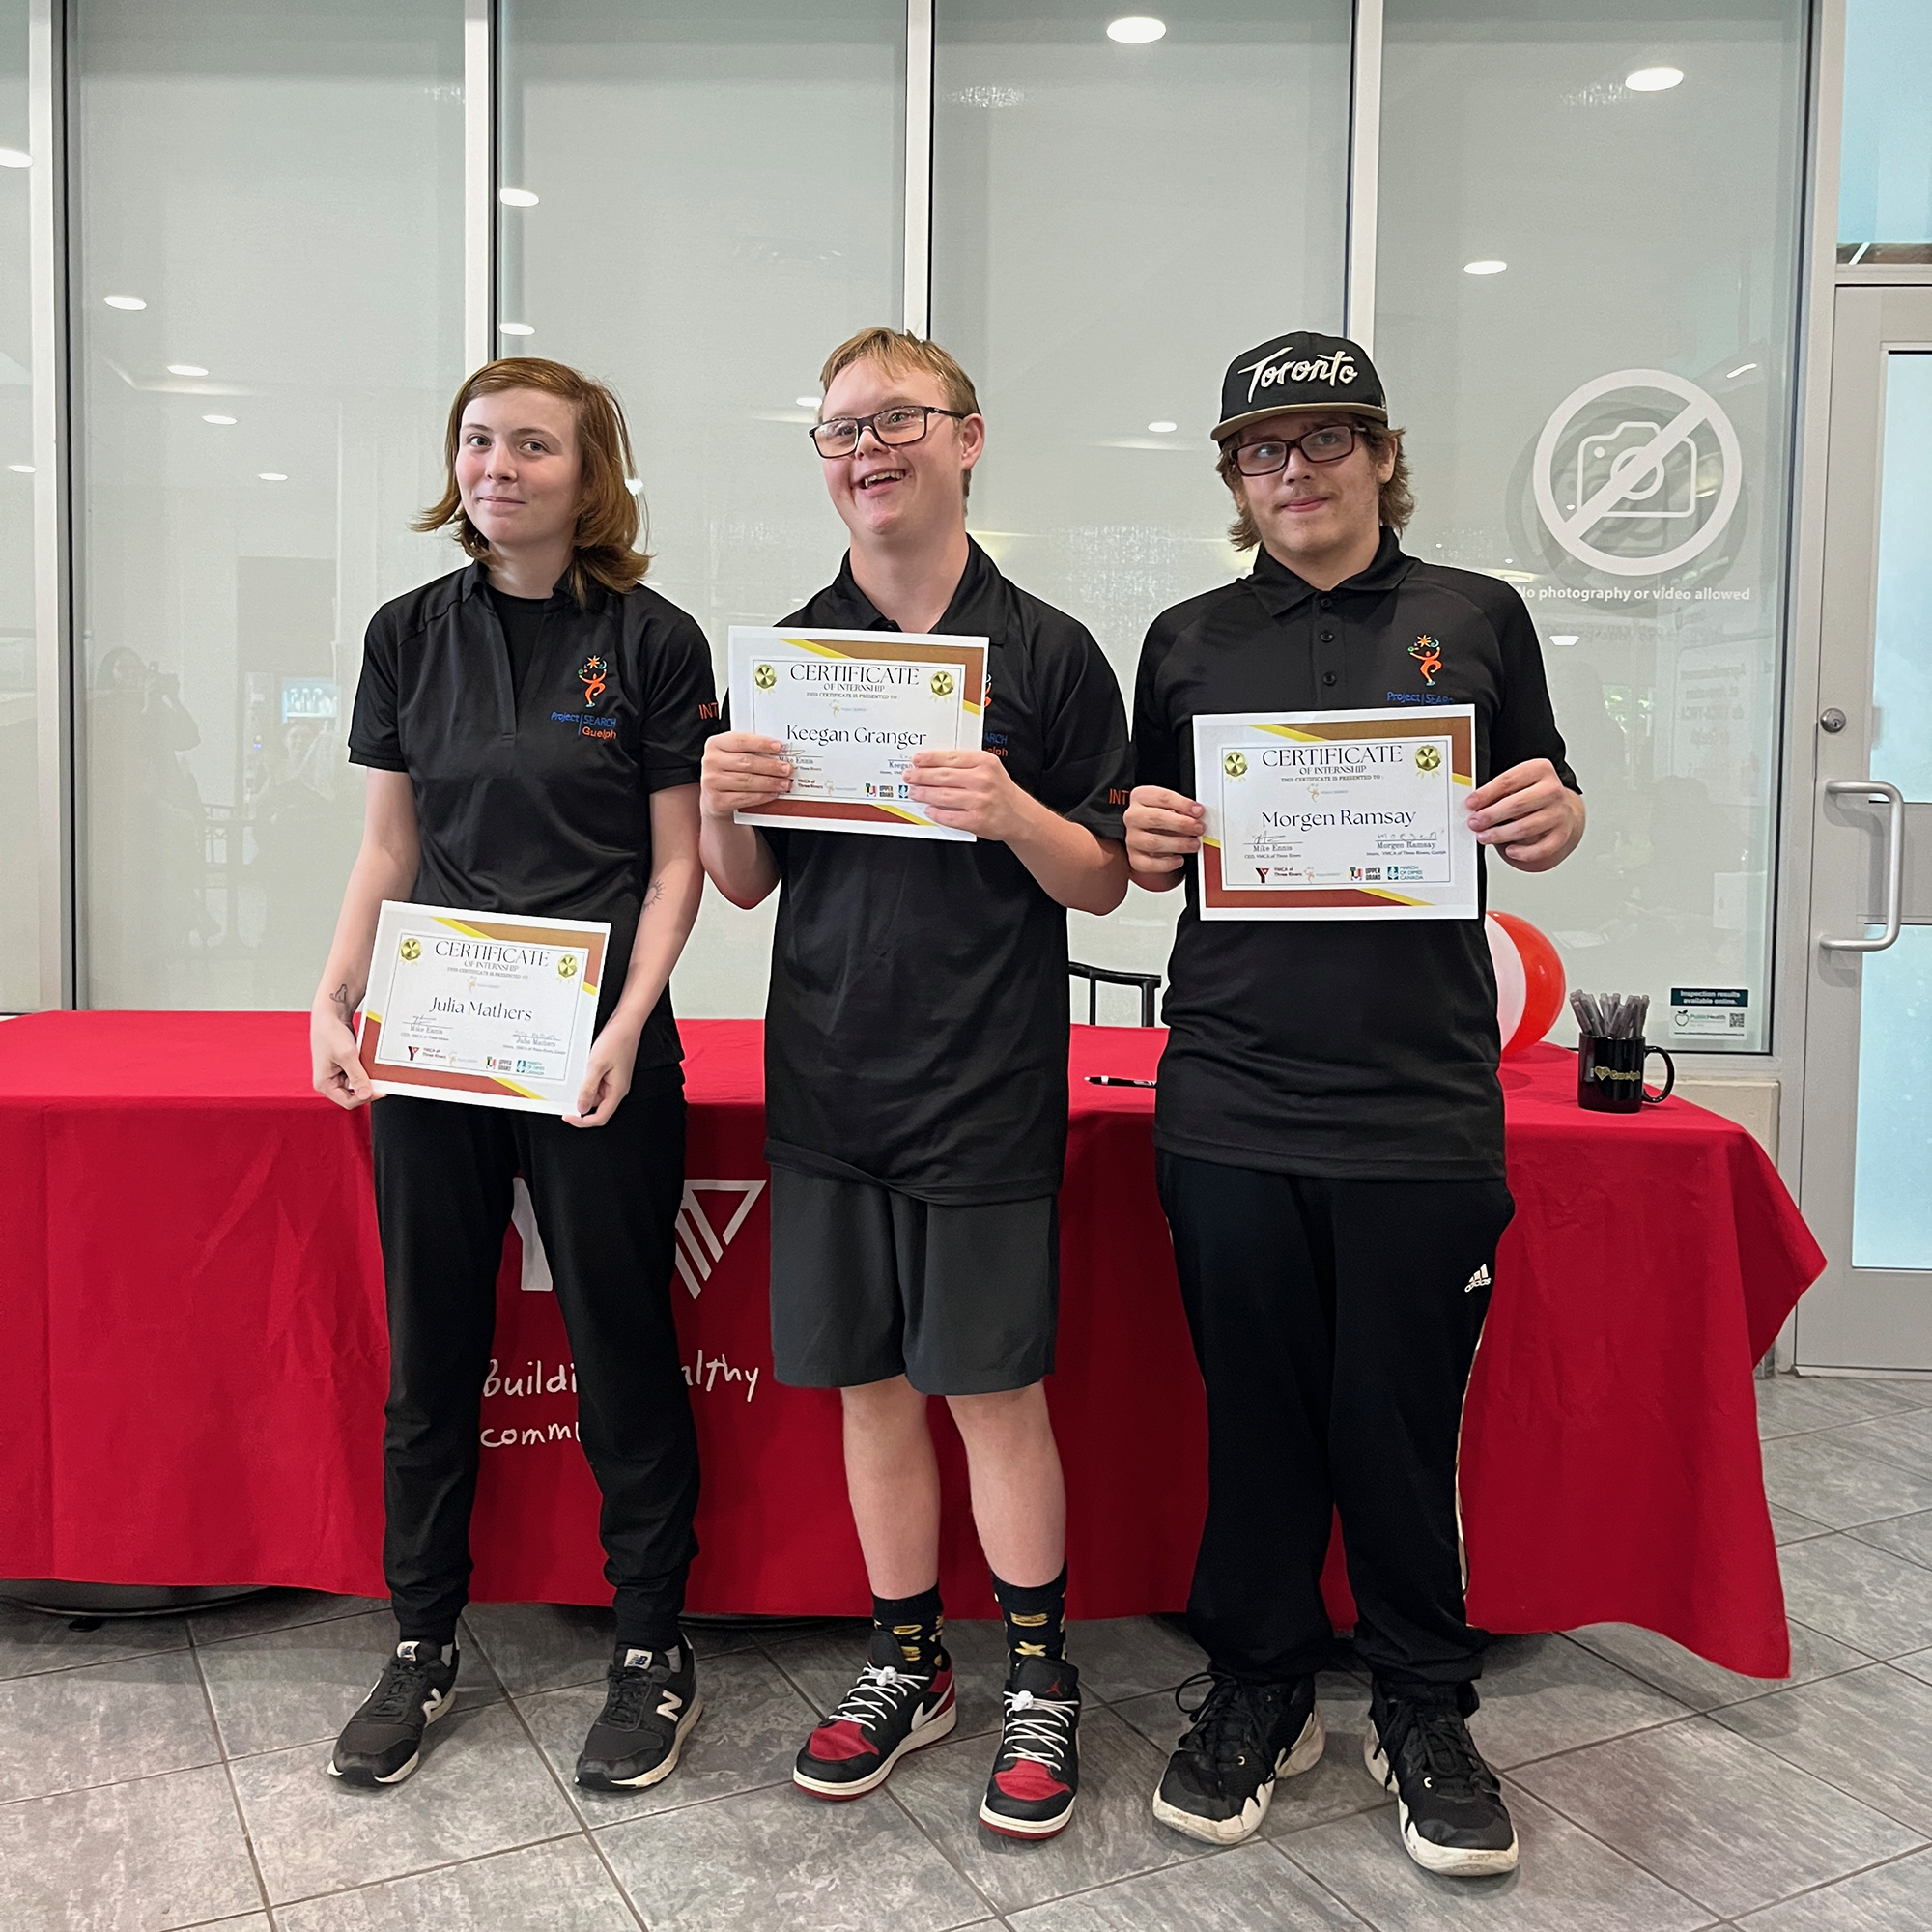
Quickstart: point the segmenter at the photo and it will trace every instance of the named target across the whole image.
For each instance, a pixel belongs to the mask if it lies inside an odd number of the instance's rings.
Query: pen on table
[[[1155,1080],[1107,1075],[1090,1075],[1085,1077],[1089,1084],[1121,1087],[1153,1089],[1156,1085]]]

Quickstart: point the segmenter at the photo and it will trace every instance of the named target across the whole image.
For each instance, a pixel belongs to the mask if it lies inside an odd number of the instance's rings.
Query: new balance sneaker
[[[1269,1808],[1276,1778],[1309,1771],[1321,1757],[1326,1737],[1317,1708],[1314,1677],[1266,1685],[1250,1684],[1221,1673],[1209,1673],[1208,1692],[1191,1714],[1193,1719],[1171,1758],[1151,1805],[1157,1821],[1212,1845],[1239,1844],[1258,1830]],[[1186,1713],[1182,1695],[1200,1677],[1181,1685],[1176,1702]]]
[[[793,1777],[800,1789],[833,1801],[854,1799],[883,1784],[899,1755],[949,1735],[957,1723],[951,1661],[942,1649],[932,1672],[910,1671],[893,1632],[874,1628],[867,1662],[845,1698],[811,1734],[796,1759]]]
[[[454,1703],[459,1656],[453,1644],[444,1653],[432,1643],[412,1640],[399,1643],[372,1692],[345,1726],[336,1743],[328,1768],[332,1776],[361,1785],[393,1785],[407,1778],[417,1766],[425,1728],[445,1715]]]
[[[1411,1859],[1428,1871],[1454,1876],[1483,1876],[1515,1870],[1519,1860],[1518,1840],[1496,1778],[1476,1749],[1464,1718],[1476,1708],[1474,1686],[1447,1689],[1422,1696],[1388,1696],[1378,1684],[1373,1690],[1363,1753],[1370,1776],[1396,1794],[1402,1839]]]
[[[603,1711],[591,1726],[576,1766],[576,1781],[586,1788],[611,1790],[639,1788],[657,1784],[676,1768],[683,1742],[702,1713],[702,1702],[696,1690],[695,1663],[688,1642],[661,1650],[617,1646],[608,1672],[607,1699]]]
[[[979,1815],[981,1823],[1001,1835],[1040,1840],[1056,1834],[1066,1826],[1078,1790],[1077,1728],[1080,1706],[1077,1669],[1064,1660],[1021,1656],[1014,1661],[1004,1695],[1005,1714],[1001,1742]]]

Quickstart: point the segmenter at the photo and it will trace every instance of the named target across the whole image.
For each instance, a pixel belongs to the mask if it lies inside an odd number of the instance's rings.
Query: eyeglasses
[[[945,416],[964,421],[967,412],[926,406],[895,405],[864,417],[838,417],[817,423],[809,433],[821,458],[840,458],[855,452],[866,430],[869,428],[882,445],[901,446],[917,442],[926,436],[931,416]]]
[[[1364,433],[1346,425],[1329,425],[1309,432],[1298,440],[1265,440],[1238,445],[1234,453],[1236,469],[1245,476],[1260,476],[1283,471],[1293,451],[1298,449],[1306,461],[1315,464],[1334,463],[1350,455]]]

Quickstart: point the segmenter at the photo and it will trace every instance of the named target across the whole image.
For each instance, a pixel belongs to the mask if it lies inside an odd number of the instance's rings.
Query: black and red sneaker
[[[1005,1836],[1040,1840],[1058,1833],[1067,1824],[1078,1790],[1077,1728],[1080,1706],[1077,1669],[1064,1660],[1025,1657],[1015,1660],[1005,1693],[1005,1717],[1000,1747],[980,1812],[980,1823]]]
[[[874,1628],[867,1661],[851,1691],[812,1733],[796,1758],[793,1776],[798,1787],[824,1800],[839,1801],[853,1799],[881,1786],[900,1755],[951,1734],[957,1719],[951,1661],[942,1648],[930,1672],[908,1669],[901,1648],[891,1631]]]

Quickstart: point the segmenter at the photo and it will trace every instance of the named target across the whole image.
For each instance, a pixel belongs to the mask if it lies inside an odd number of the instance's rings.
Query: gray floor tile
[[[1420,1870],[1402,1849],[1393,1806],[1319,1827],[1281,1842],[1279,1851],[1382,1932],[1687,1932],[1709,1925],[1712,1915],[1515,1787],[1505,1788],[1521,1849],[1520,1868],[1511,1875],[1470,1881],[1436,1877]]]
[[[1779,1375],[1755,1382],[1761,1435],[1768,1438],[1812,1430],[1838,1427],[1881,1415],[1911,1410],[1932,1403],[1923,1384],[1914,1381],[1865,1378],[1805,1377]]]
[[[758,1651],[729,1654],[699,1663],[702,1716],[687,1737],[676,1771],[663,1782],[640,1790],[613,1793],[580,1789],[573,1783],[576,1758],[606,1695],[603,1684],[569,1688],[517,1700],[527,1722],[582,1814],[593,1827],[788,1780],[796,1754],[818,1716],[777,1667]]]
[[[1680,1724],[1625,1738],[1524,1768],[1514,1776],[1520,1783],[1587,1831],[1722,1917],[1752,1910],[1915,1847],[1914,1833],[1727,1731],[1708,1718]]]
[[[1254,1844],[1205,1857],[1186,1865],[1141,1876],[1012,1915],[1012,1932],[1363,1932],[1363,1922],[1271,1848]]]
[[[267,1913],[253,1913],[240,1916],[227,1916],[219,1919],[202,1921],[195,1927],[182,1928],[182,1932],[274,1932]]]
[[[345,1616],[359,1615],[387,1607],[387,1599],[339,1595],[310,1590],[275,1589],[211,1610],[194,1613],[188,1620],[196,1643],[214,1642]]]
[[[571,1833],[577,1820],[510,1706],[502,1701],[481,1709],[459,1708],[431,1730],[420,1769],[405,1783],[385,1791],[348,1786],[327,1775],[327,1748],[313,1744],[236,1761],[232,1772],[272,1904],[376,1882]]]
[[[1649,1683],[1622,1669],[1593,1650],[1556,1634],[1497,1637],[1489,1646],[1479,1686],[1482,1706],[1470,1721],[1471,1733],[1488,1762],[1498,1770],[1681,1718],[1686,1708]]]
[[[0,1803],[216,1762],[220,1754],[191,1651],[181,1650],[0,1681]]]
[[[953,1662],[958,1714],[955,1737],[981,1736],[999,1727],[1003,1714],[1001,1698],[1008,1662],[1003,1625],[993,1620],[963,1620],[947,1624],[945,1638]],[[865,1659],[870,1625],[856,1622],[787,1642],[767,1645],[766,1651],[820,1717],[834,1708],[852,1687]]]
[[[1914,1564],[1850,1537],[1839,1535],[1792,1545],[1778,1551],[1788,1610],[1795,1619],[1875,1657],[1890,1657],[1932,1646],[1932,1589],[1926,1588],[1926,1573]]]
[[[513,1695],[601,1680],[611,1661],[615,1624],[611,1609],[574,1605],[470,1604],[463,1618],[503,1687]]]
[[[637,1932],[636,1919],[589,1842],[580,1836],[480,1859],[429,1873],[278,1908],[279,1932]]]
[[[1175,1688],[1208,1666],[1206,1655],[1184,1631],[1163,1619],[1141,1617],[1074,1623],[1068,1628],[1066,1654],[1080,1668],[1083,1694],[1097,1702],[1114,1703]]]
[[[1769,1507],[1775,1542],[1778,1546],[1830,1532],[1830,1525],[1819,1522],[1795,1511],[1772,1503]]]
[[[1932,1838],[1932,1686],[1886,1665],[1875,1665],[1717,1713],[1719,1722]]]
[[[1932,1683],[1932,1648],[1918,1652],[1903,1655],[1890,1660],[1892,1667],[1904,1671],[1923,1682]]]
[[[788,1784],[606,1828],[596,1835],[631,1898],[654,1932],[856,1932],[856,1928],[892,1927],[895,1932],[946,1932],[985,1920],[988,1907],[886,1792],[838,1805],[814,1801]]]
[[[1084,1711],[1080,1728],[1081,1786],[1068,1829],[1045,1843],[1022,1843],[994,1834],[977,1822],[993,1758],[990,1742],[980,1739],[929,1747],[899,1763],[892,1781],[893,1794],[1001,1915],[1194,1857],[1203,1850],[1197,1843],[1160,1826],[1151,1817],[1151,1798],[1165,1762],[1164,1755],[1114,1713],[1097,1705]]]
[[[1771,1500],[1838,1529],[1932,1508],[1932,1481],[1846,1443],[1834,1433],[1792,1436],[1765,1442],[1762,1449],[1766,1492]]]
[[[71,1630],[72,1619],[47,1616],[0,1604],[0,1679],[90,1664],[118,1658],[149,1655],[186,1647],[188,1640],[186,1622],[177,1617],[104,1619],[94,1630]]]
[[[225,1772],[216,1765],[0,1807],[0,1923],[16,1932],[156,1932],[253,1911],[262,1903]]]
[[[1859,1541],[1888,1551],[1932,1571],[1932,1510],[1861,1526],[1847,1533]]]
[[[237,1757],[333,1738],[377,1682],[396,1640],[396,1624],[386,1607],[353,1615],[271,1629],[260,1634],[201,1643],[198,1653],[226,1752]],[[459,1641],[458,1706],[486,1704],[500,1698],[503,1690],[474,1646]]]
[[[1753,1915],[1742,1921],[1738,1932],[1900,1932],[1932,1924],[1932,1850],[1877,1867],[1794,1900]]]
[[[1596,1625],[1570,1634],[1575,1638],[1655,1686],[1689,1708],[1706,1711],[1856,1667],[1869,1661],[1863,1653],[1795,1622],[1789,1625],[1792,1659],[1791,1674],[1783,1680],[1755,1678],[1731,1671],[1714,1663],[1659,1634],[1631,1625]]]
[[[1841,1443],[1859,1453],[1867,1454],[1911,1471],[1925,1481],[1932,1482],[1932,1409],[1920,1409],[1910,1412],[1885,1416],[1833,1431],[1828,1439]]]

